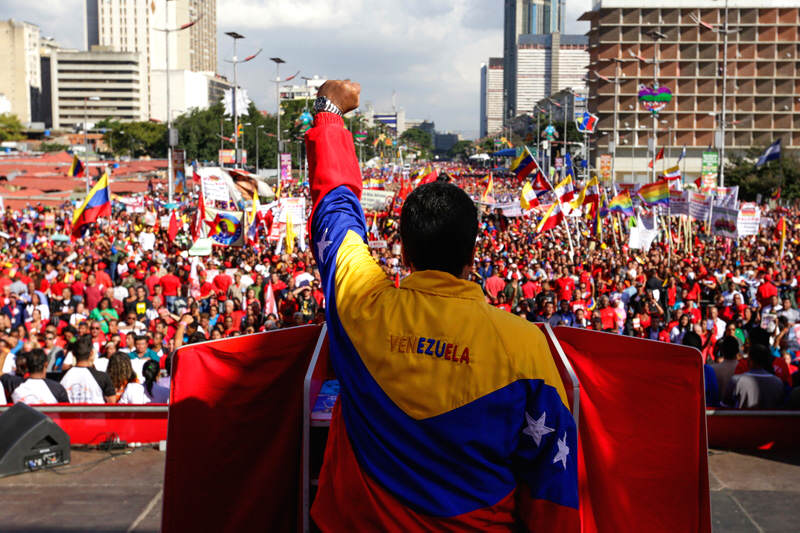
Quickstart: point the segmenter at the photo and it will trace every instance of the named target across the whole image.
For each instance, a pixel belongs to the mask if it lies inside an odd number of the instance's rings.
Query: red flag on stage
[[[579,433],[579,457],[580,509],[583,533],[629,531],[710,533],[710,500],[707,458],[703,365],[699,351],[687,347],[574,328],[556,327],[554,331],[580,382]]]
[[[300,488],[303,388],[304,376],[321,330],[315,324],[181,347],[174,357],[162,520],[162,531],[169,533],[192,531],[252,531],[297,532]]]

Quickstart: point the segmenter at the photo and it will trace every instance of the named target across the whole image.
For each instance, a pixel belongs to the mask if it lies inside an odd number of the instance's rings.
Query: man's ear
[[[405,248],[402,244],[402,241],[401,244],[401,256],[403,265],[410,269],[413,273],[416,270],[414,266],[410,261],[407,256],[407,254]]]

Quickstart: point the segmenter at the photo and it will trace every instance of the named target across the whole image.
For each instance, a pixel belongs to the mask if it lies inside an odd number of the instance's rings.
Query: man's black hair
[[[760,344],[753,344],[750,348],[749,357],[751,360],[753,366],[760,368],[770,373],[774,373],[772,362],[774,357],[770,349],[766,345],[758,343]]]
[[[439,181],[417,187],[407,198],[402,209],[400,223],[400,233],[406,259],[418,270],[439,270],[460,277],[465,266],[471,264],[478,228],[477,209],[468,195],[460,187]]]
[[[721,339],[720,344],[720,352],[722,355],[724,360],[736,360],[740,349],[739,344],[736,338],[731,336],[726,336]]]
[[[751,330],[749,334],[749,338],[751,345],[760,344],[766,346],[770,346],[770,335],[768,331],[761,327],[756,327]]]
[[[88,361],[92,355],[93,347],[92,337],[88,335],[82,335],[71,345],[71,349],[75,357],[76,361]]]
[[[699,335],[693,331],[686,331],[683,336],[682,345],[692,347],[702,351],[703,347],[702,345],[702,341]]]
[[[49,362],[47,354],[40,347],[35,349],[31,350],[26,354],[27,360],[27,368],[29,373],[37,373],[44,370]]]

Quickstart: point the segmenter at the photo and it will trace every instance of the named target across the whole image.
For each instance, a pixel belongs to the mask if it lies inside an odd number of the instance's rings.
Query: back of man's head
[[[683,335],[682,345],[687,346],[693,347],[699,350],[702,350],[702,340],[698,334],[693,331],[688,331]]]
[[[749,355],[753,366],[772,373],[774,372],[772,362],[774,358],[770,350],[766,345],[760,344],[752,344]]]
[[[749,336],[751,345],[760,344],[760,345],[769,346],[770,344],[770,334],[765,329],[760,327],[756,327],[751,330]]]
[[[72,345],[72,351],[75,357],[76,361],[80,362],[89,360],[92,354],[93,346],[93,342],[91,336],[85,335],[78,338]]]
[[[720,342],[720,351],[725,361],[726,360],[736,360],[738,356],[739,350],[739,344],[736,338],[731,336],[727,336],[722,338]]]
[[[407,198],[401,211],[400,231],[405,258],[416,270],[440,270],[460,278],[464,270],[472,261],[478,227],[477,210],[473,202],[463,190],[452,184],[437,181],[417,188]]]
[[[46,367],[48,363],[48,357],[42,349],[37,348],[27,352],[27,367],[29,373],[33,374],[42,372]]]

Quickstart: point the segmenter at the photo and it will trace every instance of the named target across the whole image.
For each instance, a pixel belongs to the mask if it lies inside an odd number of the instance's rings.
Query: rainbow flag
[[[659,205],[657,204],[669,205],[669,200],[670,196],[668,183],[665,181],[657,181],[657,182],[643,186],[639,189],[638,194],[646,205]]]
[[[633,207],[632,200],[628,191],[626,190],[617,195],[608,203],[608,212],[617,212],[627,216],[634,216],[635,213]]]
[[[79,159],[76,154],[73,154],[73,158],[68,174],[69,177],[84,177],[85,173],[85,168],[83,164]]]
[[[98,218],[111,215],[111,206],[108,174],[105,172],[91,190],[84,201],[73,214],[72,223],[72,241],[80,237],[82,228],[87,225],[95,222]]]

